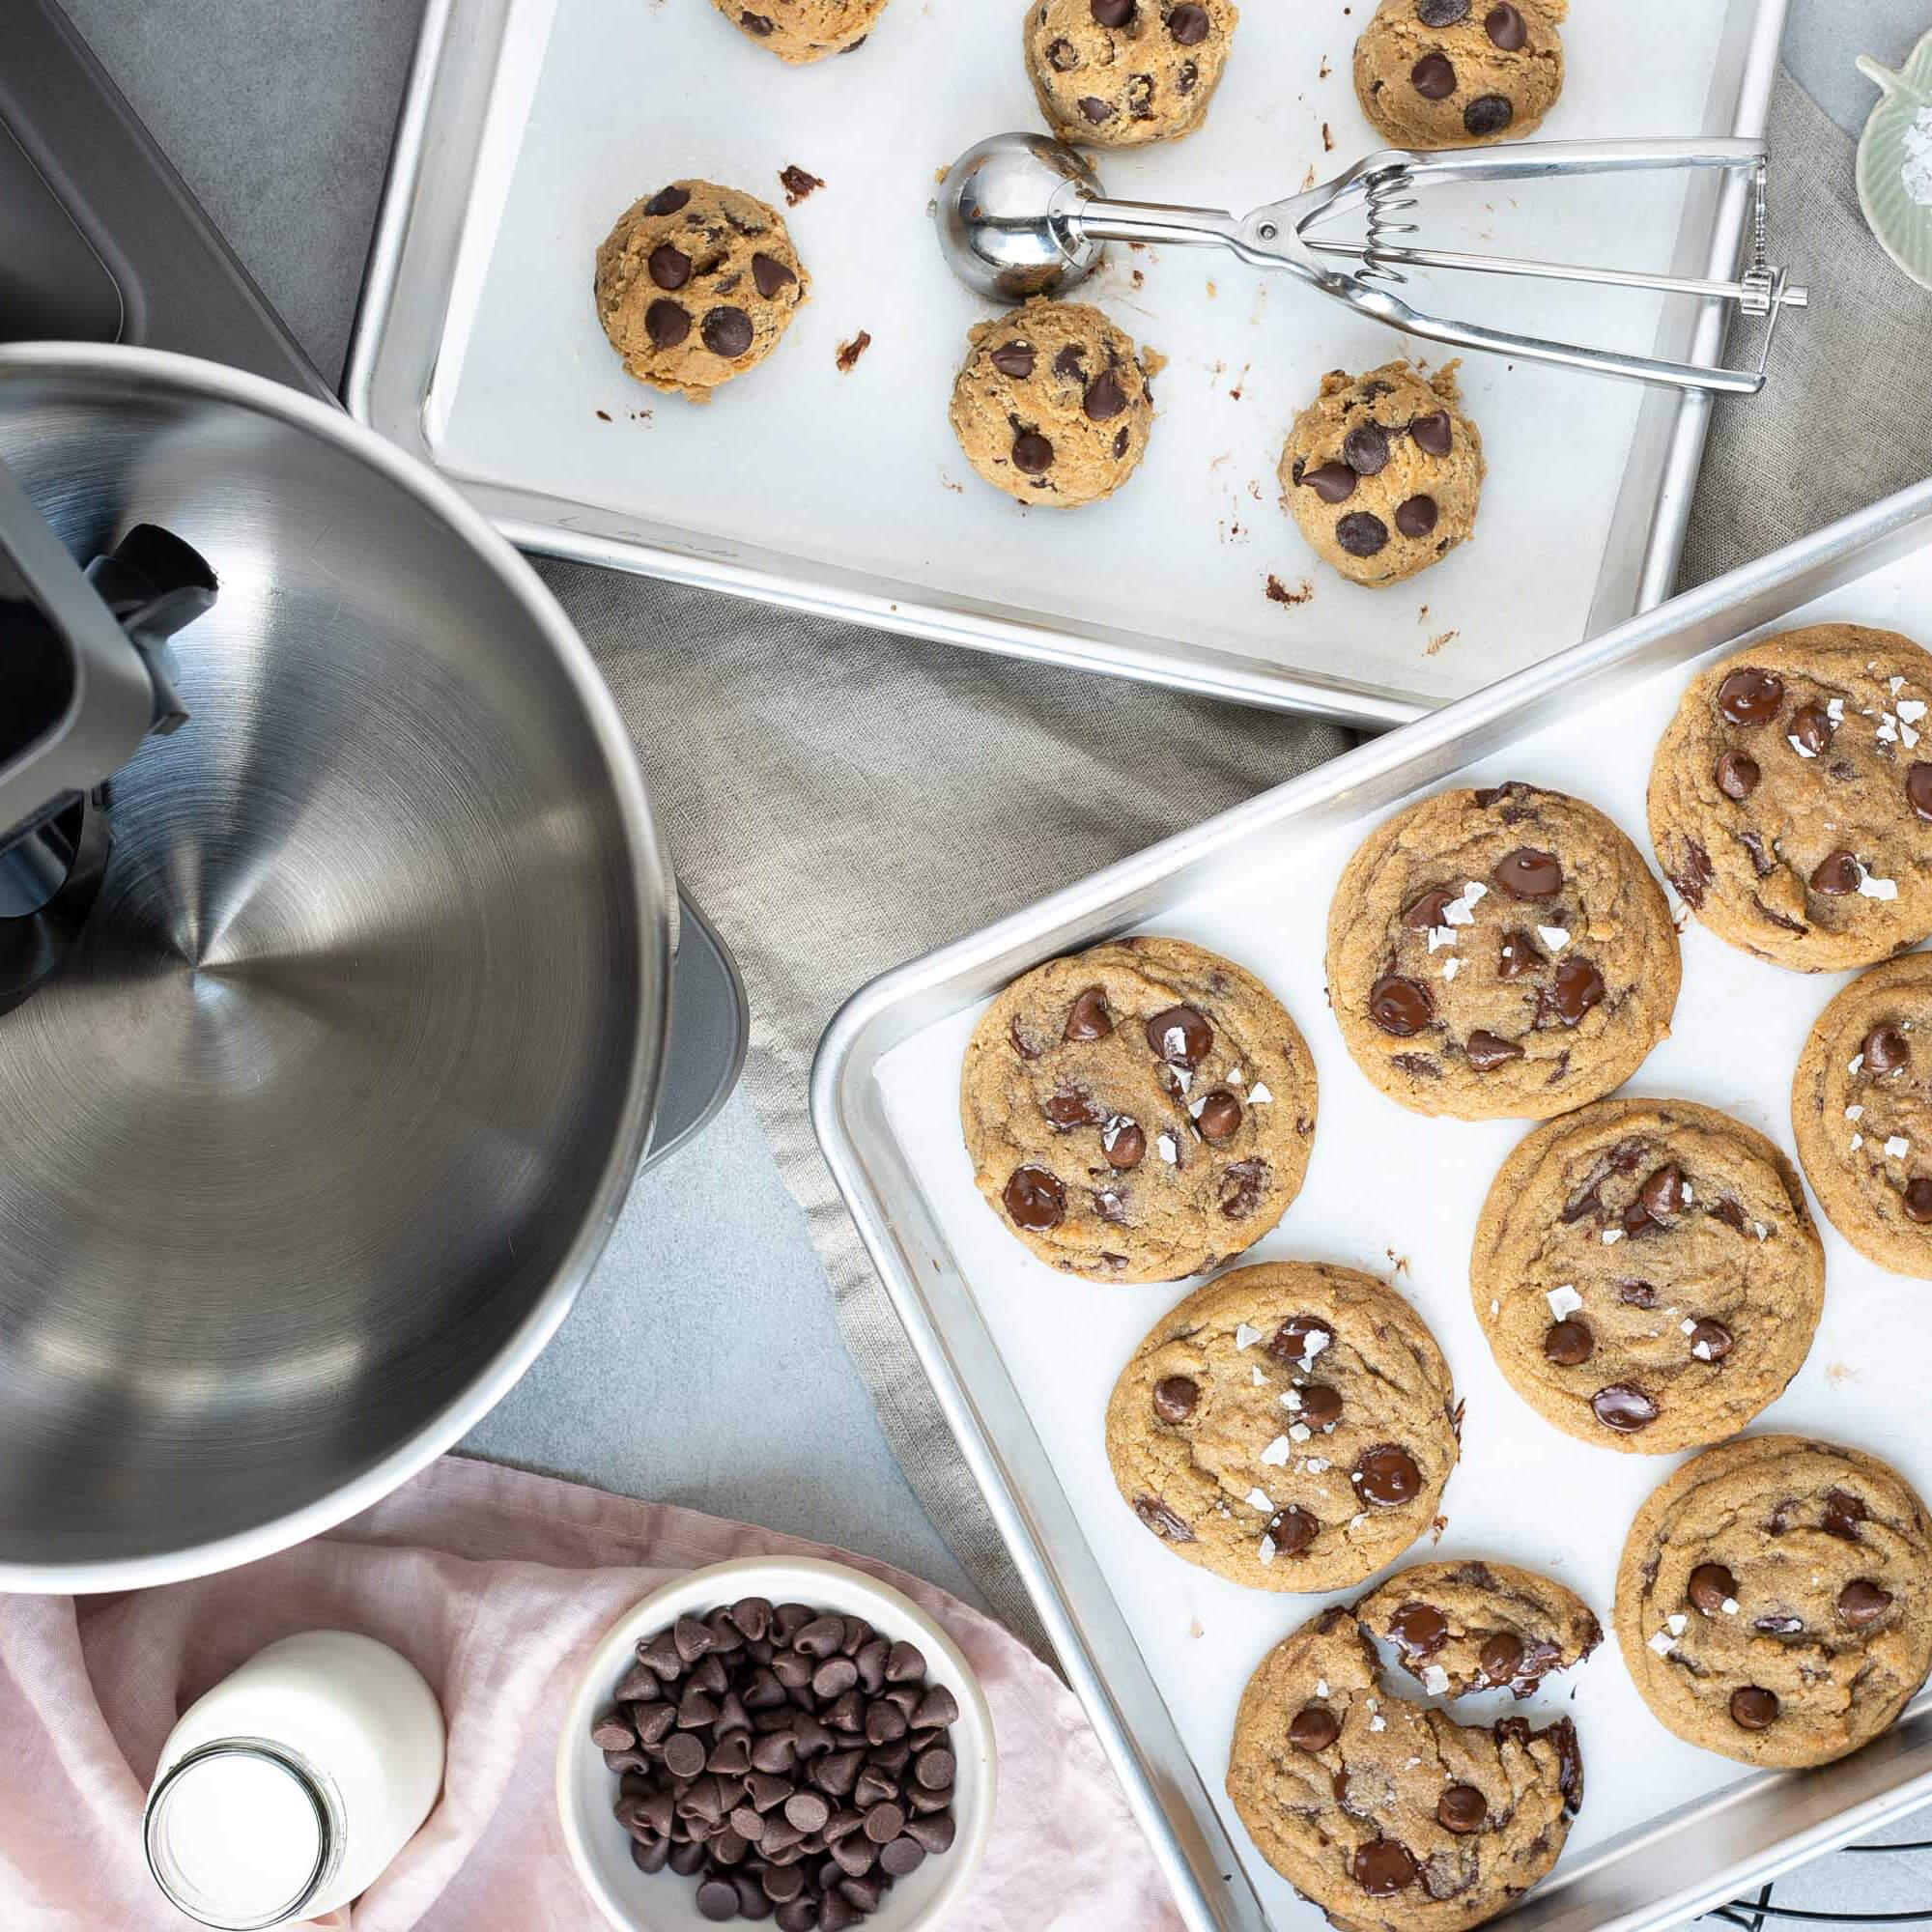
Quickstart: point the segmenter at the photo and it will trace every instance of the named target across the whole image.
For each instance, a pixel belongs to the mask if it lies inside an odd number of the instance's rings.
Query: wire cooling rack
[[[1741,1932],[1799,1932],[1806,1925],[1879,1927],[1892,1925],[1932,1925],[1932,1836],[1926,1836],[1928,1814],[1922,1812],[1896,1825],[1900,1836],[1860,1844],[1816,1861],[1697,1921],[1703,1927],[1730,1926]]]

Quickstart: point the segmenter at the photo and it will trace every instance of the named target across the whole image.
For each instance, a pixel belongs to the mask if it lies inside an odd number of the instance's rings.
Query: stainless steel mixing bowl
[[[671,889],[625,731],[583,646],[534,575],[448,487],[337,412],[261,380],[155,352],[37,345],[0,349],[0,455],[77,556],[94,554],[135,521],[161,522],[204,553],[221,580],[216,609],[175,641],[187,726],[148,744],[111,787],[116,847],[99,905],[67,972],[0,1022],[0,1589],[92,1590],[153,1583],[226,1566],[311,1535],[374,1500],[445,1447],[508,1388],[551,1336],[603,1246],[645,1144],[666,1023]]]

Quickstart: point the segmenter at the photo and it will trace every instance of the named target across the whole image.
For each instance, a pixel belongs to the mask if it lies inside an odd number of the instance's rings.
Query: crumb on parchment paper
[[[1438,634],[1432,638],[1424,650],[1424,656],[1433,656],[1459,639],[1461,634],[1459,630],[1451,629]]]
[[[816,190],[827,185],[824,181],[795,164],[788,164],[780,171],[778,179],[784,190],[787,206],[796,207]]]
[[[861,329],[854,338],[839,345],[837,355],[837,365],[840,373],[849,374],[874,340],[868,330]]]
[[[1310,601],[1315,593],[1310,580],[1304,579],[1293,589],[1284,584],[1277,576],[1269,574],[1266,580],[1265,593],[1269,600],[1285,606],[1300,606]]]
[[[1438,1544],[1448,1525],[1448,1520],[1445,1515],[1438,1514],[1433,1520],[1430,1533],[1432,1546]]]
[[[1843,1362],[1832,1362],[1827,1367],[1825,1373],[1828,1383],[1835,1387],[1861,1380],[1862,1377],[1859,1370]]]
[[[1147,380],[1151,382],[1157,378],[1169,365],[1169,358],[1156,349],[1143,345],[1141,351],[1141,361]]]

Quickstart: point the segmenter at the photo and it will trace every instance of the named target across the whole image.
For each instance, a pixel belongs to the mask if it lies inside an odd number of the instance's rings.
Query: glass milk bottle
[[[442,1784],[445,1738],[441,1715],[427,1683],[404,1658],[376,1639],[344,1632],[319,1630],[270,1643],[185,1712],[163,1748],[146,1808],[145,1843],[150,1870],[172,1902],[187,1915],[224,1932],[252,1932],[327,1913],[359,1895],[393,1860],[425,1820]]]

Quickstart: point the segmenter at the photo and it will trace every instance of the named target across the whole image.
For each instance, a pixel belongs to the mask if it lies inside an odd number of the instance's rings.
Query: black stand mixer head
[[[156,525],[137,526],[81,573],[5,467],[0,464],[0,1014],[17,1007],[66,960],[99,892],[111,845],[108,783],[150,734],[169,734],[187,720],[167,673],[166,641],[214,603],[216,580],[197,551]]]

